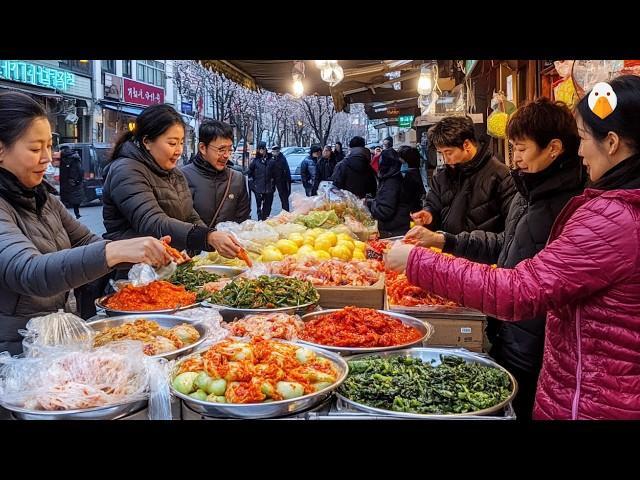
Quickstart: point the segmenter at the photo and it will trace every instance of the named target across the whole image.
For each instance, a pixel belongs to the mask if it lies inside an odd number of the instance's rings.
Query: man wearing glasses
[[[181,169],[188,183],[192,194],[195,209],[204,222],[211,227],[225,221],[242,222],[250,217],[250,202],[244,176],[241,172],[228,168],[228,163],[234,151],[233,144],[233,130],[229,124],[215,120],[207,120],[200,125],[199,134],[198,152],[191,163]]]

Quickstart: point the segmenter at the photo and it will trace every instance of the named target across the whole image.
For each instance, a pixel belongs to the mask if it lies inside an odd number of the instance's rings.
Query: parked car
[[[293,181],[301,181],[300,169],[300,165],[305,158],[309,155],[307,149],[302,149],[305,151],[302,153],[295,153],[285,154],[286,159],[290,169],[291,175]]]
[[[286,156],[290,154],[296,154],[305,153],[305,155],[308,151],[308,148],[295,146],[288,146],[290,147],[285,147],[281,149],[281,153]]]
[[[85,203],[89,203],[97,199],[100,200],[102,197],[103,180],[102,171],[111,153],[113,145],[108,143],[64,143],[59,145],[62,147],[67,146],[76,152],[80,156],[84,173],[84,189]]]

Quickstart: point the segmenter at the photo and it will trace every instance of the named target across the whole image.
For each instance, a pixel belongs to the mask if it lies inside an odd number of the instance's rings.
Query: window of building
[[[101,63],[102,67],[102,71],[107,73],[116,74],[116,61],[114,60],[102,60]]]
[[[132,78],[132,69],[131,60],[122,60],[122,74],[123,76],[128,78]]]
[[[91,61],[85,61],[81,62],[80,60],[60,60],[59,67],[65,68],[74,72],[90,76],[91,74]]]
[[[161,62],[153,60],[137,60],[137,80],[154,85],[164,88],[165,86],[165,64]]]

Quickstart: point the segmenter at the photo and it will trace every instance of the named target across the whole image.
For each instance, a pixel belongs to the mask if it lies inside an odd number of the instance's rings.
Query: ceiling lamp
[[[294,66],[292,72],[293,83],[292,87],[293,95],[297,98],[303,97],[304,92],[304,86],[302,82],[304,78],[304,73],[305,67],[303,61],[295,61]]]
[[[417,91],[420,95],[427,96],[431,94],[433,90],[434,82],[434,70],[432,64],[423,64],[421,67],[421,71],[418,83]]]
[[[322,80],[330,84],[331,87],[333,87],[340,83],[344,78],[344,72],[341,66],[335,61],[329,61],[334,63],[330,63],[321,70],[321,76]]]

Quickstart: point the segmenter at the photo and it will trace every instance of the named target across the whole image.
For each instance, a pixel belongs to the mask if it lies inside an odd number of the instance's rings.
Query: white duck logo
[[[602,119],[604,119],[614,111],[617,105],[617,96],[609,84],[604,82],[599,82],[592,89],[588,97],[588,105],[595,115]]]

